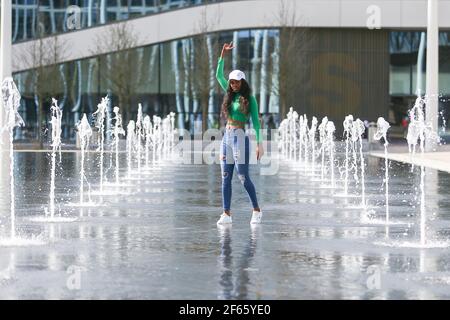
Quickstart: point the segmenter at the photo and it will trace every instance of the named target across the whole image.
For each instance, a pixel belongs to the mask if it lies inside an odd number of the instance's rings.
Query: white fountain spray
[[[3,134],[6,130],[9,134],[9,145],[10,167],[10,171],[11,207],[11,232],[10,236],[12,240],[16,238],[15,221],[15,203],[14,180],[14,155],[13,151],[14,127],[23,126],[24,122],[18,112],[18,108],[20,107],[20,102],[21,96],[12,78],[8,77],[3,80],[1,89],[2,95],[3,105],[5,109],[5,115],[6,123],[0,134]]]
[[[335,189],[334,169],[334,140],[335,126],[333,122],[332,121],[328,121],[326,125],[327,139],[328,148],[329,152],[330,170],[331,187]]]
[[[374,139],[377,140],[384,139],[384,144],[385,166],[385,177],[384,181],[385,185],[385,192],[386,212],[386,224],[389,224],[389,168],[389,164],[387,148],[388,144],[387,136],[387,132],[390,127],[389,123],[382,117],[379,117],[377,121],[377,131],[374,135]]]
[[[321,181],[325,180],[324,179],[325,165],[325,156],[327,145],[327,127],[328,117],[323,117],[321,123],[319,126],[319,140],[321,144],[320,153],[321,151]]]
[[[113,110],[115,117],[114,116],[115,124],[113,134],[114,139],[115,151],[115,172],[116,184],[119,185],[119,149],[120,135],[125,135],[125,132],[122,126],[122,117],[119,112],[119,109],[116,105]]]
[[[153,163],[154,165],[156,161],[156,157],[158,158],[158,162],[161,158],[162,146],[162,137],[161,122],[161,118],[155,115],[153,117],[154,130],[153,131]]]
[[[424,138],[423,133],[425,123],[423,111],[424,105],[424,100],[420,97],[418,97],[415,102],[415,105],[408,112],[409,119],[410,119],[408,127],[407,138],[408,147],[411,159],[415,156],[416,148],[419,138],[419,136],[422,132],[422,138]],[[424,142],[421,138],[420,142],[422,148]],[[411,173],[414,169],[414,163],[411,166]]]
[[[358,169],[358,159],[357,154],[358,142],[360,137],[358,133],[358,128],[355,122],[356,121],[352,121],[351,132],[350,136],[351,140],[352,158],[353,162],[352,165],[354,171],[353,172],[353,176],[356,184],[360,183],[359,182]]]
[[[87,149],[89,144],[89,140],[92,135],[92,130],[89,124],[87,119],[86,114],[83,114],[82,120],[76,125],[77,129],[77,132],[79,139],[81,147],[81,158],[80,181],[80,205],[84,205],[84,180],[87,180],[85,176],[84,165],[84,161],[86,149]]]
[[[347,115],[343,123],[345,138],[345,166],[344,187],[344,195],[348,195],[348,186],[349,166],[349,150],[350,136],[352,131],[353,123],[353,116],[351,115]]]
[[[290,160],[292,159],[293,145],[292,123],[293,113],[293,109],[292,106],[287,114],[287,123],[288,121],[287,129],[288,135],[287,133],[288,141],[288,147],[289,145],[288,152],[288,159]]]
[[[308,120],[306,114],[304,114],[303,121],[303,125],[300,130],[304,131],[303,132],[303,137],[304,143],[303,141],[304,149],[304,171],[305,175],[307,174],[308,166],[308,156],[309,158],[308,151]]]
[[[296,161],[297,157],[297,143],[298,145],[297,138],[297,124],[299,117],[298,113],[295,111],[293,111],[292,114],[291,134],[292,138],[293,148],[293,160]]]
[[[97,111],[92,114],[95,118],[95,126],[98,130],[98,147],[97,149],[100,153],[99,168],[100,166],[100,192],[104,191],[103,190],[103,173],[104,145],[105,133],[104,135],[105,127],[105,122],[107,109],[109,102],[109,97],[104,97],[101,102],[98,106]]]
[[[417,144],[419,141],[421,154],[423,157],[425,138],[427,137],[437,143],[440,139],[436,132],[433,131],[432,125],[425,122],[424,108],[425,102],[422,98],[418,97],[412,109],[408,113],[410,118],[407,136],[407,140],[411,157],[414,156]],[[420,190],[421,194],[420,199],[420,210],[421,214],[420,223],[420,241],[422,246],[426,245],[427,241],[426,234],[426,226],[427,216],[425,206],[425,188],[424,184],[425,173],[425,169],[423,165],[421,165],[421,169]]]
[[[424,135],[425,127],[425,121],[423,107],[424,109],[424,103],[422,99],[418,97],[414,106],[409,112],[410,121],[408,127],[407,140],[409,148],[409,151],[412,157],[415,155],[415,151],[417,143],[420,138],[420,149],[423,156],[424,149],[425,133]],[[426,245],[426,219],[427,221],[425,206],[424,178],[425,174],[424,166],[421,165],[421,169],[420,192],[421,190],[420,205],[421,216],[420,223],[420,241],[421,245]],[[413,170],[413,166],[411,166],[411,171]]]
[[[134,146],[136,140],[135,133],[135,122],[132,120],[130,120],[127,127],[127,151],[128,171],[128,177],[132,176],[131,175],[132,165],[132,158]]]
[[[142,148],[142,137],[144,136],[143,131],[144,130],[143,125],[143,115],[142,106],[139,102],[138,108],[137,119],[135,125],[135,132],[136,142],[137,154],[138,168],[138,172],[142,171],[141,170],[141,166]]]
[[[145,153],[146,165],[148,168],[149,164],[149,152],[151,139],[152,131],[152,125],[151,121],[150,116],[146,115],[144,118],[143,124],[145,137]]]
[[[316,156],[315,151],[315,142],[317,126],[318,122],[317,118],[313,116],[310,130],[309,131],[309,138],[311,145],[311,171],[313,175],[315,172],[315,160]]]
[[[155,165],[157,152],[157,147],[158,143],[157,140],[157,136],[159,128],[158,127],[157,117],[155,114],[153,117],[153,123],[152,142],[152,165]]]
[[[441,118],[442,124],[441,129],[441,133],[444,134],[446,133],[446,120],[445,115],[443,110],[442,109],[439,113],[439,114]]]
[[[170,112],[170,115],[169,113],[171,127],[170,132],[171,137],[170,142],[170,147],[171,153],[172,155],[174,151],[175,139],[175,135],[177,131],[176,132],[175,125],[175,114],[174,112]]]
[[[284,156],[286,160],[288,157],[289,148],[288,131],[289,123],[288,119],[284,119],[283,122],[283,128],[284,128],[283,132]]]
[[[287,157],[287,119],[283,119],[280,123],[278,134],[281,141],[280,146],[282,156],[286,159]]]
[[[163,158],[167,160],[169,148],[170,123],[170,119],[169,117],[165,117],[162,121],[162,136],[163,154]]]
[[[365,131],[365,126],[363,121],[358,118],[354,121],[353,125],[354,126],[352,127],[356,129],[353,131],[356,135],[357,141],[359,141],[359,147],[360,161],[361,173],[360,171],[361,177],[361,196],[362,200],[361,204],[363,209],[365,210],[366,209],[365,188],[365,165],[363,151],[363,135]]]
[[[55,210],[55,186],[56,164],[56,153],[59,152],[60,163],[61,161],[61,129],[62,111],[59,107],[56,99],[52,98],[51,115],[51,122],[50,120],[52,130],[51,134],[52,138],[52,142],[51,169],[51,175],[50,196],[49,194],[50,202],[49,204],[50,218],[54,220]]]
[[[297,136],[297,132],[298,132],[299,138],[298,148],[299,152],[298,151],[299,155],[297,161],[300,162],[302,158],[303,146],[303,133],[302,129],[303,121],[303,115],[300,115],[298,123],[298,128],[295,133]]]

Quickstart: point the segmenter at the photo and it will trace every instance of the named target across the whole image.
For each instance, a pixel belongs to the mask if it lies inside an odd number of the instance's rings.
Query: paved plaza
[[[34,245],[3,246],[0,251],[0,299],[7,299],[256,299],[437,299],[450,297],[450,252],[446,246],[450,233],[450,201],[447,196],[450,185],[450,175],[427,168],[426,208],[430,215],[427,233],[430,243],[443,244],[444,248],[422,248],[415,246],[419,241],[419,209],[417,205],[418,173],[410,171],[410,166],[396,162],[391,162],[390,197],[391,225],[383,224],[385,208],[382,180],[384,159],[367,156],[366,189],[368,208],[361,209],[358,184],[351,184],[348,197],[343,197],[339,178],[335,189],[331,189],[328,180],[321,181],[318,172],[282,160],[276,175],[260,175],[259,166],[252,166],[250,171],[264,215],[262,225],[250,227],[251,205],[239,180],[234,176],[232,205],[233,223],[231,227],[217,227],[216,222],[221,212],[221,175],[219,165],[174,165],[169,162],[128,174],[125,169],[121,171],[121,187],[106,186],[103,195],[95,195],[98,188],[95,161],[96,153],[89,153],[87,170],[91,191],[91,206],[77,207],[79,182],[79,152],[62,153],[64,172],[57,175],[56,184],[57,214],[76,220],[72,222],[49,223],[30,220],[43,215],[48,202],[49,180],[48,154],[33,152],[16,152],[16,205],[18,236],[35,239]],[[7,221],[8,206],[1,208],[1,220]],[[8,223],[3,223],[0,232],[7,233]]]

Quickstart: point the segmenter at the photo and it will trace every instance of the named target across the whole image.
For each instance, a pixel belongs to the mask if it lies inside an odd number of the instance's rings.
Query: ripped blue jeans
[[[222,191],[223,208],[225,212],[230,210],[232,191],[232,179],[234,168],[236,166],[238,177],[246,190],[253,207],[254,208],[259,208],[255,188],[249,176],[249,162],[250,154],[249,150],[250,142],[248,137],[245,133],[243,129],[231,129],[227,128],[222,139],[221,152]]]

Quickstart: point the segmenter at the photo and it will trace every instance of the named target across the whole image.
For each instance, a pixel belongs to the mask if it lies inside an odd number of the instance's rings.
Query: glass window
[[[107,22],[112,21],[116,21],[126,19],[128,18],[128,1],[126,0],[107,0],[106,16],[106,20]]]
[[[130,7],[130,17],[135,17],[137,16],[150,14],[157,13],[159,9],[159,4],[158,0],[148,0],[144,1],[140,0],[131,0]]]
[[[439,84],[440,92],[445,95],[450,95],[450,32],[441,32],[439,40],[440,44],[439,51]]]

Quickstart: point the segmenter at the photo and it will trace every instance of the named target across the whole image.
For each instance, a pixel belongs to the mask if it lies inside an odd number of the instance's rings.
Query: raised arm
[[[228,82],[224,76],[224,54],[228,51],[233,49],[234,47],[230,41],[230,44],[225,43],[218,61],[218,64],[216,72],[216,77],[220,85],[224,91],[226,91],[228,87]]]
[[[224,60],[222,56],[221,56],[218,61],[217,69],[216,74],[216,78],[219,83],[221,87],[224,91],[227,91],[228,83],[228,82],[224,76]]]

